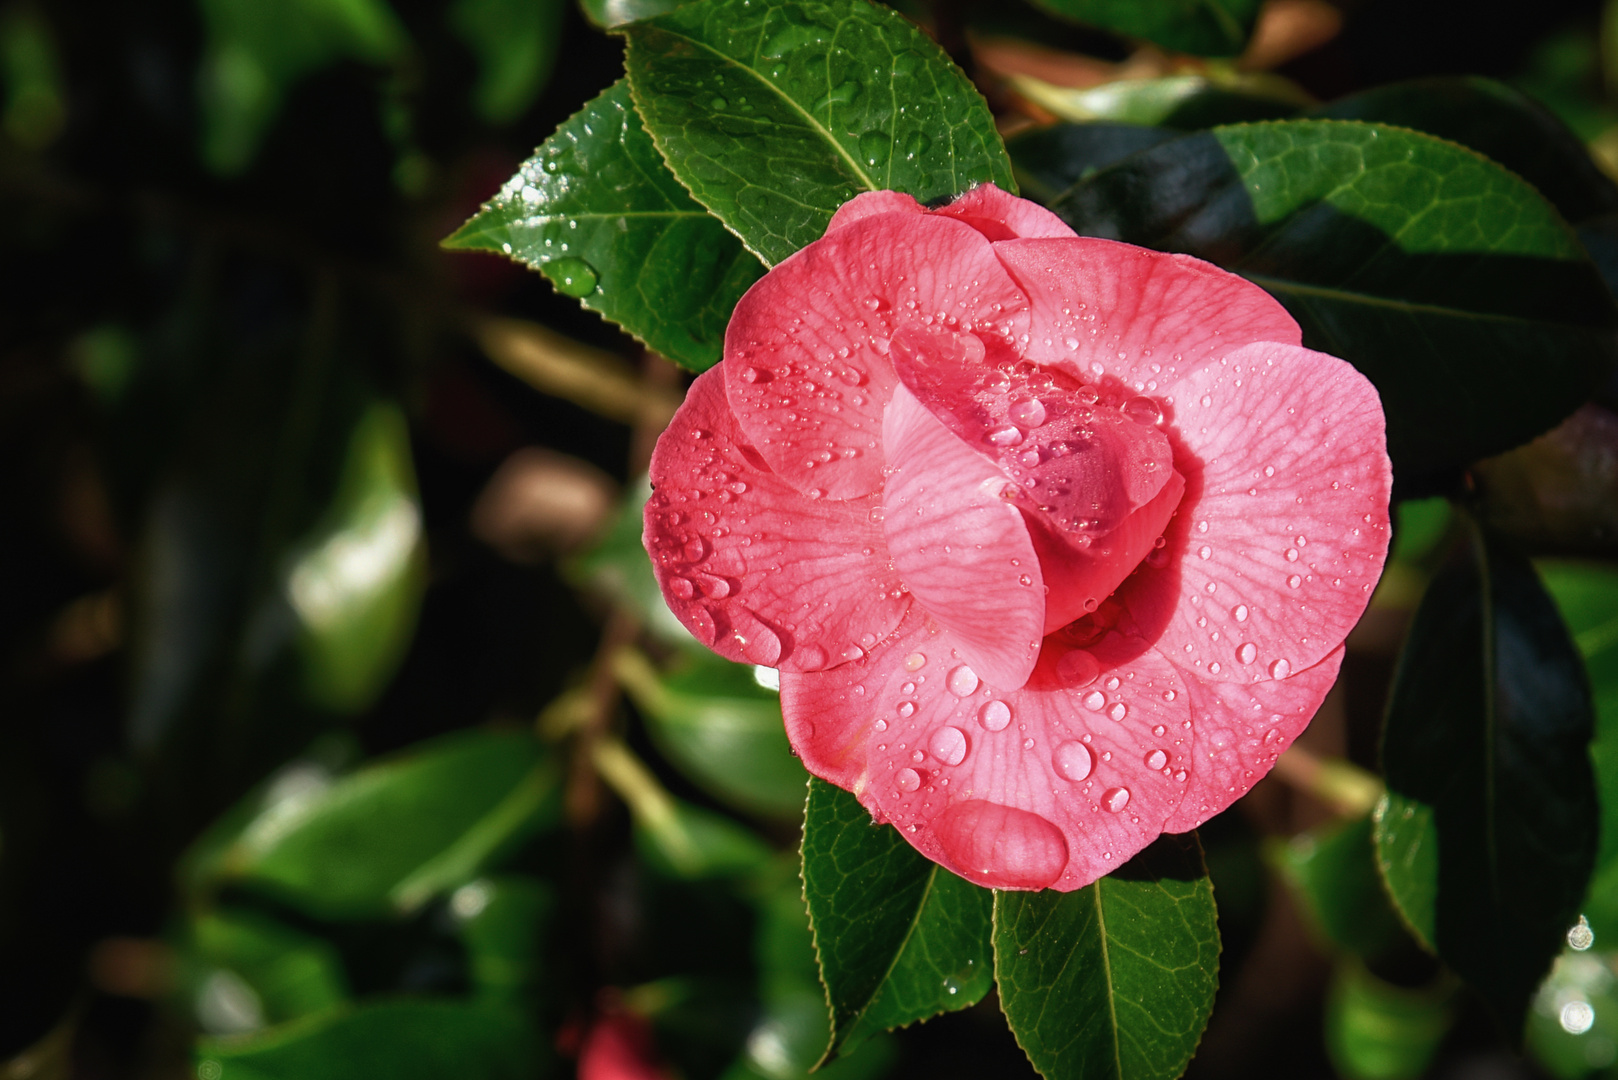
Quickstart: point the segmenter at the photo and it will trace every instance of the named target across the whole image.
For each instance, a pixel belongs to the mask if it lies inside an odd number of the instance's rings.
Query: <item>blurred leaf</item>
[[[869,1035],[978,1003],[993,984],[991,928],[993,893],[966,882],[920,854],[891,827],[876,825],[854,796],[818,778],[811,781],[804,823],[802,878],[823,982],[831,1010],[831,1041],[825,1056],[830,1060],[852,1050]]]
[[[1060,86],[1024,75],[1011,76],[1012,87],[1028,99],[1063,120],[1080,122],[1107,121],[1193,131],[1221,124],[1290,118],[1314,103],[1308,95],[1288,81],[1271,74],[1209,75],[1179,75],[1140,79],[1121,79],[1085,88]]]
[[[413,911],[431,899],[465,883],[520,838],[559,819],[558,773],[539,742],[527,736],[476,731],[453,734],[370,764],[327,785],[316,782],[269,799],[221,858],[221,874],[269,893],[321,918],[352,918]]]
[[[618,324],[658,352],[692,370],[701,371],[719,361],[725,328],[736,301],[763,272],[761,265],[670,175],[631,103],[627,83],[619,81],[561,126],[482,209],[443,243],[447,248],[502,253],[542,271],[557,289]]]
[[[356,1076],[392,1080],[529,1080],[538,1074],[533,1058],[533,1036],[528,1019],[517,1011],[449,1001],[399,999],[341,1009],[244,1037],[203,1039],[196,1050],[197,1076],[212,1080],[347,1080]]]
[[[617,603],[632,610],[652,633],[665,642],[696,649],[701,647],[667,607],[642,540],[644,529],[644,508],[651,492],[650,480],[644,475],[634,484],[629,486],[609,530],[596,546],[568,563],[564,571],[575,584],[596,588]]]
[[[1591,702],[1580,662],[1556,609],[1528,562],[1474,528],[1474,543],[1464,559],[1435,578],[1414,617],[1398,667],[1386,716],[1382,755],[1388,792],[1374,816],[1378,864],[1395,904],[1417,936],[1484,996],[1507,1033],[1519,1032],[1523,1011],[1578,913],[1595,855],[1599,809],[1587,754],[1592,727]]]
[[[336,492],[322,520],[290,552],[285,579],[287,599],[300,624],[298,647],[304,663],[303,682],[312,700],[333,711],[351,713],[367,708],[387,685],[410,643],[426,581],[426,555],[407,425],[401,409],[391,403],[374,403],[361,415],[351,436]]]
[[[541,948],[558,903],[554,888],[535,878],[504,875],[477,879],[459,887],[450,895],[449,909],[455,917],[468,954],[471,979],[479,999],[495,1003],[516,1002],[539,986],[543,970]]]
[[[1337,960],[1326,1004],[1326,1047],[1338,1074],[1348,1080],[1413,1080],[1426,1074],[1427,1068],[1449,1030],[1453,1017],[1451,979],[1442,976],[1432,987],[1409,989],[1393,985],[1371,974],[1357,958],[1346,957]]]
[[[1389,451],[1402,484],[1415,484],[1526,440],[1557,423],[1581,403],[1616,360],[1612,299],[1566,224],[1533,188],[1495,164],[1430,135],[1359,122],[1300,120],[1223,127],[1142,151],[1081,183],[1052,207],[1080,232],[1205,257],[1262,285],[1282,301],[1302,325],[1304,344],[1351,361],[1377,385],[1387,414]]]
[[[801,810],[808,775],[792,752],[782,721],[778,694],[759,685],[750,666],[732,663],[703,651],[680,654],[671,673],[660,673],[641,653],[625,651],[615,661],[617,676],[646,720],[648,730],[659,751],[691,779],[716,797],[743,810],[775,816],[796,816]]]
[[[984,100],[932,40],[894,11],[862,0],[809,0],[753,5],[750,0],[698,0],[665,15],[621,28],[628,40],[626,67],[636,106],[665,160],[686,187],[769,265],[778,262],[822,235],[835,209],[861,191],[888,189],[906,192],[922,201],[956,195],[985,180],[1013,190],[1011,168]]]
[[[1312,117],[1373,122],[1410,128],[1460,143],[1500,163],[1534,185],[1568,221],[1576,222],[1618,210],[1618,186],[1597,166],[1583,142],[1553,114],[1513,88],[1490,79],[1475,76],[1426,78],[1380,86],[1341,99],[1311,112]]]
[[[1033,0],[1037,5],[1064,17],[1132,37],[1144,38],[1170,50],[1208,56],[1234,56],[1241,52],[1252,29],[1260,4],[1259,0]]]
[[[1452,504],[1444,497],[1433,497],[1426,499],[1400,501],[1395,508],[1395,535],[1390,557],[1409,562],[1419,561],[1434,552],[1438,545],[1449,532],[1455,517]]]
[[[1407,939],[1405,932],[1385,893],[1377,872],[1370,817],[1366,815],[1305,832],[1272,849],[1272,859],[1300,899],[1312,923],[1330,944],[1363,957],[1373,957]]]
[[[181,945],[193,1009],[204,1030],[219,1033],[242,1031],[298,1019],[344,1003],[350,998],[341,959],[328,942],[251,911],[226,908],[202,913],[189,925]]]
[[[49,145],[61,131],[67,119],[67,101],[60,70],[60,62],[50,26],[30,5],[12,4],[0,16],[0,71],[5,91],[4,111],[0,121],[7,135],[22,148],[37,150]]]
[[[633,22],[664,14],[679,6],[686,0],[580,0],[581,10],[595,26],[605,29],[611,29]]]
[[[1551,1076],[1566,1080],[1575,1080],[1611,1066],[1618,1057],[1618,988],[1613,977],[1618,954],[1566,950],[1559,958],[1537,993],[1528,1016],[1525,1041],[1528,1052]]]
[[[115,405],[121,400],[140,364],[140,341],[129,329],[116,324],[104,324],[85,331],[74,339],[68,350],[70,361],[76,374],[102,404]]]
[[[1182,1074],[1207,1024],[1216,988],[1220,943],[1214,899],[1195,834],[1165,835],[1113,874],[1074,892],[996,892],[994,919],[995,970],[1002,1007],[1019,1044],[1046,1080],[1170,1080]]]
[[[549,79],[560,42],[566,8],[564,0],[456,0],[446,15],[451,27],[473,52],[479,62],[479,79],[472,92],[473,105],[481,119],[492,125],[503,125],[518,119],[535,99]]]
[[[410,45],[404,29],[385,0],[283,0],[277,4],[255,0],[198,0],[208,33],[199,88],[203,125],[202,156],[208,167],[221,174],[237,174],[248,165],[293,83],[313,72],[345,58],[378,65],[397,61]]]
[[[1025,197],[1047,204],[1090,175],[1127,157],[1131,154],[1177,137],[1178,132],[1130,123],[1087,122],[1059,124],[1026,132],[1012,138],[1007,145],[1016,178]]]

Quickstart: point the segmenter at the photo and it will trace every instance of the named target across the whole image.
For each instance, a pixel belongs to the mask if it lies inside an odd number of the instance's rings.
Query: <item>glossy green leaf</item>
[[[973,1005],[987,993],[993,983],[991,929],[993,894],[966,882],[920,854],[891,827],[875,824],[853,795],[817,778],[811,782],[805,815],[802,853],[804,892],[814,933],[820,973],[831,1009],[831,1038],[827,1059],[849,1052],[870,1034]]]
[[[1375,811],[1378,866],[1397,908],[1420,939],[1483,995],[1507,1032],[1519,1031],[1524,1008],[1578,914],[1596,850],[1599,810],[1587,751],[1593,727],[1589,693],[1577,654],[1553,603],[1527,561],[1476,530],[1467,556],[1435,578],[1416,613],[1397,669],[1385,723],[1382,754],[1388,792]]]
[[[1341,99],[1311,112],[1314,117],[1375,122],[1414,129],[1460,143],[1500,163],[1534,185],[1571,222],[1618,211],[1618,186],[1597,166],[1582,141],[1554,115],[1517,90],[1490,79],[1475,76],[1426,78],[1380,86]]]
[[[373,764],[333,781],[311,773],[269,788],[256,815],[220,859],[221,873],[324,918],[352,918],[412,911],[434,898],[471,880],[499,854],[526,835],[560,817],[558,772],[538,742],[525,735],[470,732],[445,737]]]
[[[777,692],[759,685],[750,666],[732,663],[709,653],[693,651],[678,657],[671,672],[660,672],[638,653],[624,653],[615,665],[620,680],[645,719],[648,730],[659,751],[704,790],[741,810],[783,817],[800,814],[808,775],[793,753],[785,734]]]
[[[481,1000],[496,1002],[519,1001],[539,986],[543,972],[541,950],[558,902],[554,888],[538,879],[507,874],[479,878],[457,888],[450,896],[448,905],[468,954],[469,975],[476,993]]]
[[[1328,943],[1361,956],[1375,956],[1408,939],[1384,891],[1375,864],[1371,818],[1367,815],[1299,834],[1274,850],[1273,860],[1300,899],[1309,919]]]
[[[862,0],[801,0],[755,4],[748,0],[697,0],[663,16],[623,27],[628,43],[626,65],[637,108],[669,166],[692,193],[768,264],[774,264],[822,235],[834,211],[858,192],[885,189],[904,191],[923,201],[954,196],[985,180],[1013,189],[1010,165],[988,109],[974,87],[930,39],[894,11]]]
[[[1133,123],[1090,122],[1059,124],[1022,133],[1008,141],[1007,148],[1023,196],[1048,205],[1078,182],[1136,152],[1176,138],[1179,133]]]
[[[351,435],[335,494],[323,518],[290,551],[284,578],[285,595],[298,624],[298,649],[303,662],[303,684],[312,701],[335,712],[354,713],[369,707],[388,683],[410,643],[426,582],[426,553],[406,420],[396,404],[373,403],[360,417]]]
[[[705,370],[720,359],[725,327],[736,301],[764,271],[755,258],[689,195],[663,164],[630,102],[628,86],[620,80],[560,127],[482,209],[443,244],[448,248],[502,253],[542,271],[557,289],[618,324],[658,352],[693,370]]]
[[[1222,74],[1218,75],[1178,75],[1147,79],[1123,79],[1082,88],[1060,86],[1025,76],[1012,76],[1012,85],[1018,92],[1063,120],[1081,122],[1104,121],[1163,127],[1188,131],[1224,124],[1293,117],[1314,102],[1299,87],[1277,76],[1265,74]]]
[[[566,8],[565,0],[456,0],[446,14],[451,27],[473,52],[479,62],[479,78],[472,92],[473,108],[486,123],[503,125],[519,118],[548,82],[560,42]]]
[[[185,979],[197,1020],[204,1030],[221,1033],[251,1030],[317,1013],[348,1001],[349,993],[340,957],[330,943],[257,913],[226,908],[201,914],[189,927],[180,948]]]
[[[1388,417],[1388,448],[1401,481],[1410,485],[1515,445],[1551,427],[1581,403],[1615,360],[1615,308],[1599,276],[1554,208],[1519,177],[1463,148],[1422,133],[1360,122],[1297,120],[1218,128],[1140,152],[1080,184],[1052,207],[1080,232],[1204,257],[1269,289],[1301,323],[1305,345],[1348,359],[1376,384]]]
[[[404,29],[385,0],[301,0],[269,5],[257,0],[199,0],[208,35],[198,87],[203,123],[203,159],[216,173],[234,174],[246,168],[293,83],[321,68],[346,58],[379,65],[400,59],[409,44]]]
[[[1252,29],[1260,5],[1259,0],[1033,0],[1037,5],[1064,17],[1133,37],[1146,39],[1171,50],[1209,56],[1233,56],[1241,52]]]
[[[1207,1023],[1216,989],[1220,944],[1214,899],[1195,834],[1164,836],[1111,875],[1074,892],[996,892],[994,931],[995,966],[1001,1004],[1019,1044],[1046,1080],[1172,1080],[1184,1071]]]
[[[1442,975],[1432,987],[1404,988],[1384,981],[1367,970],[1357,958],[1345,957],[1337,961],[1327,999],[1325,1026],[1326,1047],[1338,1075],[1347,1080],[1416,1080],[1424,1075],[1453,1021],[1454,980]]]
[[[668,608],[642,540],[644,529],[644,507],[651,493],[650,480],[644,475],[628,488],[607,532],[594,547],[571,560],[564,568],[569,579],[581,586],[598,590],[635,613],[648,630],[667,643],[695,649],[702,648]]]
[[[337,1010],[241,1038],[203,1039],[196,1048],[196,1075],[214,1080],[348,1080],[355,1077],[385,1077],[389,1080],[529,1080],[537,1074],[532,1058],[533,1038],[529,1019],[518,1011],[450,1001],[399,999]]]
[[[1584,951],[1564,950],[1538,991],[1528,1017],[1525,1039],[1526,1050],[1550,1075],[1561,1080],[1579,1080],[1611,1066],[1618,1060],[1618,981],[1614,975],[1618,954],[1611,952]]]

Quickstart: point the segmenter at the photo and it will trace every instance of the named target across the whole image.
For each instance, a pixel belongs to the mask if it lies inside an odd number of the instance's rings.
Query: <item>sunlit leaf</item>
[[[1451,1026],[1454,1013],[1454,980],[1441,976],[1432,987],[1406,988],[1394,985],[1370,973],[1357,958],[1342,958],[1336,963],[1326,1004],[1326,1047],[1339,1076],[1349,1080],[1409,1080],[1426,1075],[1427,1068]]]
[[[1377,385],[1387,414],[1389,451],[1402,484],[1412,485],[1515,445],[1556,424],[1583,401],[1618,356],[1613,330],[1618,311],[1572,232],[1550,204],[1523,180],[1462,147],[1417,132],[1360,122],[1293,120],[1216,128],[1134,154],[1080,184],[1052,206],[1080,232],[1204,257],[1267,288],[1299,319],[1305,345],[1349,359]]]
[[[1002,1006],[1015,1036],[1037,1070],[1049,1080],[1173,1080],[1185,1070],[1212,1011],[1220,947],[1214,899],[1195,834],[1164,836],[1113,874],[1074,892],[996,892],[994,920],[995,971]]]
[[[1592,728],[1591,701],[1578,657],[1555,607],[1527,561],[1478,531],[1468,554],[1435,578],[1415,615],[1397,670],[1386,718],[1382,754],[1388,793],[1375,812],[1378,866],[1396,905],[1415,934],[1482,994],[1507,1032],[1517,1032],[1528,1000],[1576,919],[1596,852],[1599,810],[1588,755]]]
[[[669,166],[693,195],[770,265],[820,237],[836,208],[860,191],[890,189],[908,193],[923,201],[956,195],[985,180],[1013,188],[1010,165],[988,109],[973,86],[932,41],[894,11],[862,0],[802,0],[765,4],[742,0],[696,0],[665,15],[625,26],[628,77],[641,117]]]

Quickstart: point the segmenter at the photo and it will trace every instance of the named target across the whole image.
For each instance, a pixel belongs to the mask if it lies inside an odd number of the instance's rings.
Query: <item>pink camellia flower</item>
[[[736,306],[721,365],[699,377],[654,453],[644,538],[669,605],[694,635],[727,658],[778,668],[789,740],[811,772],[848,790],[928,857],[983,887],[1074,890],[1110,872],[1161,833],[1192,829],[1245,793],[1307,724],[1337,675],[1345,637],[1364,609],[1387,554],[1391,476],[1377,391],[1345,361],[1301,347],[1299,326],[1264,290],[1201,261],[1076,234],[1039,206],[985,185],[934,212],[895,192],[863,193],[840,208],[823,237],[776,266]]]

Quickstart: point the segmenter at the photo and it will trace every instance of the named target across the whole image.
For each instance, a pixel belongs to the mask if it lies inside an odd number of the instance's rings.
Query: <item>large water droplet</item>
[[[932,139],[925,132],[918,130],[910,133],[905,139],[904,146],[907,159],[913,160],[922,155],[932,146]]]
[[[1127,706],[1122,702],[1117,702],[1112,705],[1108,712],[1108,714],[1112,720],[1120,722],[1126,718],[1128,711]]]
[[[1245,623],[1249,616],[1249,610],[1246,605],[1237,605],[1232,611],[1233,618],[1239,623]]]
[[[1092,752],[1079,741],[1068,741],[1057,746],[1053,753],[1053,765],[1059,775],[1070,781],[1077,782],[1086,779],[1092,771],[1094,762]]]
[[[1105,810],[1115,813],[1119,812],[1127,806],[1130,798],[1130,793],[1127,788],[1120,787],[1107,790],[1102,797],[1101,804]]]
[[[954,766],[960,764],[966,756],[968,749],[967,737],[964,732],[954,726],[946,726],[937,730],[930,739],[929,748],[932,754],[946,765]]]
[[[1043,403],[1037,398],[1014,402],[1008,411],[1008,416],[1015,424],[1028,428],[1036,428],[1045,423],[1047,412]]]
[[[987,731],[996,732],[1003,730],[1009,725],[1011,718],[1011,710],[1005,702],[998,700],[991,700],[982,707],[979,712],[979,722]]]
[[[920,785],[920,776],[916,770],[909,768],[905,768],[898,771],[895,777],[895,782],[900,791],[908,793],[916,791]]]
[[[1281,679],[1285,678],[1290,674],[1291,670],[1290,662],[1283,658],[1275,661],[1270,665],[1269,670],[1271,677],[1277,679]]]
[[[1104,707],[1106,702],[1105,695],[1099,691],[1092,691],[1083,698],[1083,705],[1091,711],[1098,712]]]
[[[1212,550],[1210,546],[1204,545],[1199,548],[1198,553],[1199,558],[1206,560],[1211,559]]]
[[[695,588],[692,582],[685,578],[676,576],[669,579],[669,591],[677,598],[685,600],[691,599],[695,594]]]
[[[782,649],[779,637],[768,627],[757,622],[746,634],[738,632],[736,636],[744,656],[749,662],[767,667],[776,667],[779,661]]]
[[[907,671],[913,672],[918,670],[926,664],[926,658],[924,654],[917,652],[907,656],[904,662],[904,666]]]
[[[813,104],[812,111],[817,112],[824,111],[832,105],[847,105],[853,103],[861,94],[863,87],[859,82],[852,80],[844,82],[833,88],[826,94],[822,96]]]
[[[1288,587],[1296,589],[1301,586],[1302,580],[1301,576],[1297,575],[1291,575],[1287,580]]]
[[[914,715],[917,707],[915,702],[909,701],[902,701],[897,704],[896,709],[897,714],[904,719]]]
[[[1058,677],[1069,687],[1082,687],[1092,683],[1100,674],[1100,664],[1091,653],[1081,649],[1073,649],[1064,654],[1057,662],[1056,669]]]
[[[1056,882],[1068,864],[1068,849],[1063,833],[1051,822],[1030,812],[981,800],[970,800],[953,805],[937,816],[931,824],[947,865],[976,884],[992,888],[1043,889]]]
[[[1151,398],[1143,396],[1137,396],[1126,401],[1122,407],[1123,414],[1136,423],[1150,426],[1158,424],[1162,420],[1163,416],[1161,408],[1156,401]]]
[[[548,261],[539,268],[559,291],[570,297],[583,298],[595,291],[599,279],[595,269],[582,259],[568,257]]]
[[[706,557],[708,550],[706,542],[700,537],[692,537],[682,546],[682,553],[687,562],[695,563]]]
[[[887,163],[892,146],[889,136],[884,132],[873,130],[861,135],[858,140],[859,155],[864,164],[869,167],[880,168]]]
[[[958,696],[965,697],[976,691],[980,682],[979,678],[973,670],[967,665],[960,665],[952,670],[947,677],[947,685],[951,692]]]
[[[985,434],[985,441],[993,445],[1003,447],[1015,446],[1021,443],[1024,437],[1024,432],[1016,426],[1008,424],[992,429]]]
[[[1154,771],[1160,771],[1167,765],[1167,754],[1161,749],[1154,749],[1145,757],[1145,763],[1148,768]]]
[[[1239,662],[1243,664],[1252,664],[1256,658],[1257,648],[1255,644],[1251,642],[1247,642],[1240,645],[1236,651],[1236,655]]]

